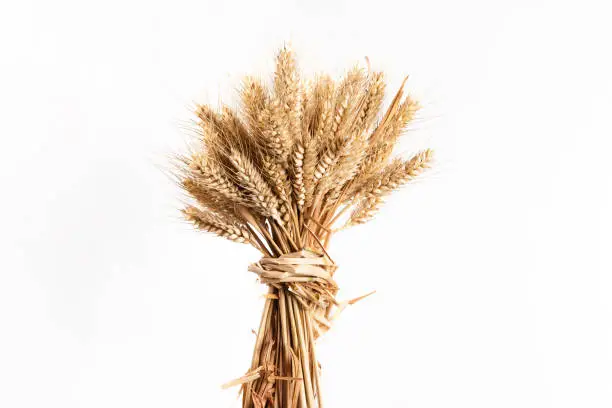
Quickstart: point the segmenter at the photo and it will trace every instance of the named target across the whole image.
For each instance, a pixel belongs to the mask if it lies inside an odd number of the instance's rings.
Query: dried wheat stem
[[[279,290],[279,301],[281,332],[282,337],[283,363],[283,367],[288,367],[290,360],[290,353],[289,351],[291,347],[290,342],[287,313],[287,298],[286,289],[283,288]],[[283,396],[283,403],[289,408],[289,400],[291,391],[293,387],[293,382],[289,382]]]
[[[282,233],[278,223],[273,222],[269,223],[273,233],[273,236],[277,242],[281,245],[283,252],[281,253],[288,253],[295,249],[295,244],[291,248],[289,242],[288,235]]]
[[[267,230],[265,226],[260,223],[249,211],[248,209],[242,206],[236,206],[236,211],[253,227],[259,232],[261,233],[277,256],[280,256],[283,252],[278,246],[275,241]]]
[[[290,323],[292,343],[293,346],[291,350],[295,357],[293,360],[293,366],[295,370],[297,370],[296,376],[303,380],[298,383],[300,405],[305,408],[311,408],[306,405],[307,404],[303,367],[301,363],[301,359],[302,357],[299,350],[299,338],[297,328],[297,321],[295,311],[295,306],[293,300],[293,296],[287,296],[288,314]]]
[[[304,385],[307,403],[309,407],[315,407],[315,399],[312,386],[312,379],[310,373],[310,355],[307,350],[307,346],[304,333],[304,324],[301,312],[301,306],[298,305],[297,300],[293,297],[290,298],[293,303],[293,311],[295,315],[295,319],[297,324],[297,333],[299,345],[302,369],[304,380]]]
[[[312,363],[311,370],[313,378],[314,390],[318,404],[318,408],[323,408],[323,400],[321,391],[320,380],[320,375],[318,367],[318,362],[316,357],[315,344],[315,340],[312,328],[313,318],[310,311],[306,310],[303,310],[306,333],[308,340],[308,350],[312,358],[311,363]]]

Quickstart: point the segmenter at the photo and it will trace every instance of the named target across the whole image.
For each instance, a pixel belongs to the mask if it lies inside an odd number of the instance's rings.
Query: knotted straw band
[[[329,258],[308,250],[301,251],[285,254],[277,258],[265,257],[258,262],[249,266],[248,270],[257,274],[261,282],[277,289],[286,288],[301,303],[308,309],[322,309],[326,311],[333,305],[338,304],[334,297],[339,289],[332,276],[337,267]]]

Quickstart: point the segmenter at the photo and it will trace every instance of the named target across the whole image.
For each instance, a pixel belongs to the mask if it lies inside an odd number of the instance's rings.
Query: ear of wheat
[[[403,83],[386,110],[381,110],[385,88],[383,73],[353,68],[337,84],[327,76],[319,76],[308,82],[301,79],[293,52],[284,47],[278,54],[272,90],[253,78],[246,79],[241,90],[241,108],[237,111],[224,107],[218,111],[208,106],[199,106],[196,113],[201,136],[201,145],[197,152],[179,159],[181,186],[195,200],[182,212],[197,228],[237,242],[252,244],[264,257],[249,267],[269,289],[250,367],[244,376],[226,385],[241,385],[244,408],[311,408],[323,406],[319,377],[320,371],[315,352],[314,341],[331,326],[333,310],[341,310],[347,303],[339,303],[335,298],[338,288],[333,278],[336,266],[326,250],[334,231],[366,222],[377,212],[385,196],[416,177],[431,164],[431,150],[420,151],[410,159],[392,158],[393,148],[420,106],[404,93]]]

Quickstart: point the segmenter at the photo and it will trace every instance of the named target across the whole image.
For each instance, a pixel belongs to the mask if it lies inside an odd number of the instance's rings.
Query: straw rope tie
[[[277,258],[265,257],[258,262],[250,265],[248,270],[257,274],[261,282],[277,289],[285,288],[306,306],[325,309],[338,304],[334,297],[339,288],[331,276],[337,267],[332,261],[322,255],[306,250],[285,254]]]

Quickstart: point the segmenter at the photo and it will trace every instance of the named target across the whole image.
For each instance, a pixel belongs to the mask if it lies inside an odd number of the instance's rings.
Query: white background
[[[269,75],[275,50],[290,40],[306,73],[329,71],[336,74],[367,55],[376,69],[386,70],[392,90],[410,73],[408,88],[426,107],[405,139],[404,151],[431,145],[439,151],[435,173],[392,197],[375,222],[338,235],[330,248],[340,267],[337,277],[344,300],[377,289],[377,294],[350,308],[320,343],[326,407],[343,407],[583,407],[612,407],[612,165],[610,159],[612,93],[609,10],[601,3],[585,1],[268,1],[24,1],[2,3],[0,16],[0,408],[239,407],[236,390],[222,391],[219,385],[243,374],[249,363],[265,290],[245,268],[259,257],[253,249],[192,231],[177,215],[181,196],[165,174],[168,155],[181,149],[190,137],[184,129],[192,102],[236,101],[234,90],[243,74]]]

